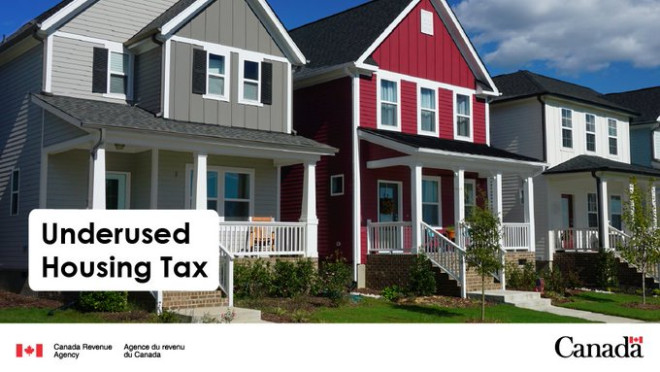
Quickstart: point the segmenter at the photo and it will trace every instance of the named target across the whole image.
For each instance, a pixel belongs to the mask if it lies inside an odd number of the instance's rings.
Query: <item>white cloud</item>
[[[472,36],[473,42],[489,51],[482,56],[488,64],[503,68],[518,68],[533,62],[544,62],[550,67],[565,73],[576,73],[586,71],[596,71],[607,68],[612,62],[628,62],[638,68],[652,68],[660,66],[660,0],[462,0],[454,9],[462,24]]]

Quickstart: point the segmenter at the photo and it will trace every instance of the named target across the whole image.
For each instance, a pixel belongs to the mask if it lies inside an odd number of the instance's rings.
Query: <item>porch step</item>
[[[630,263],[617,253],[616,256],[616,260],[618,271],[619,284],[632,287],[639,287],[640,283],[641,271],[634,265]],[[660,282],[653,277],[647,273],[646,282],[646,287],[650,289],[656,289],[660,288]]]
[[[453,297],[461,297],[461,289],[459,283],[438,267],[434,266],[432,269],[435,274],[436,282],[436,293],[440,295],[448,296]]]
[[[542,298],[540,293],[536,292],[508,291],[496,290],[494,291],[486,291],[485,296],[487,301],[498,303],[504,303],[526,308],[539,307],[546,307],[551,306],[551,300]],[[468,297],[475,299],[481,299],[481,291],[475,292],[469,292]]]
[[[220,323],[222,322],[222,315],[226,313],[228,309],[227,307],[208,307],[204,308],[180,309],[174,311],[178,314],[185,316],[190,317],[193,323],[215,322]],[[261,323],[268,323],[261,319],[261,311],[257,310],[240,308],[233,308],[235,315],[234,319],[232,323],[244,324]]]

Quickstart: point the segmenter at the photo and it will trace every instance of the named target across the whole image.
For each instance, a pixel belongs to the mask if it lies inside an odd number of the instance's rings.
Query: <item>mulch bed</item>
[[[660,310],[660,304],[650,304],[632,303],[628,303],[623,305],[624,307],[633,309],[648,310]]]
[[[26,296],[9,292],[0,291],[0,309],[13,309],[18,308],[25,309],[29,308],[50,309],[58,308],[63,305],[61,302],[52,300]]]
[[[300,319],[296,319],[296,313],[300,317],[307,315],[322,307],[332,307],[330,299],[322,297],[305,297],[292,299],[288,298],[264,298],[256,300],[247,300],[237,306],[260,309],[262,312],[262,320],[277,323],[291,323],[300,321]]]
[[[112,323],[150,323],[154,321],[154,315],[144,311],[130,311],[132,312],[116,313],[97,313],[97,315],[107,322]]]
[[[445,308],[462,308],[460,309],[471,308],[476,306],[481,303],[475,300],[469,299],[465,299],[453,297],[437,296],[431,296],[425,297],[406,298],[399,301],[398,304],[405,305],[433,305]],[[492,304],[487,303],[487,307]]]

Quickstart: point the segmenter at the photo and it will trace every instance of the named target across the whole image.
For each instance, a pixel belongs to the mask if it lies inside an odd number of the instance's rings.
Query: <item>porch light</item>
[[[116,150],[120,151],[125,149],[126,145],[124,144],[115,144],[114,146]]]

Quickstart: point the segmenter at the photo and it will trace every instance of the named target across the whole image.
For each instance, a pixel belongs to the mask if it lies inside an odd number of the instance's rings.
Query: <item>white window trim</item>
[[[226,201],[237,201],[244,202],[247,200],[239,199],[225,199],[224,193],[225,191],[225,173],[231,173],[248,174],[250,177],[250,188],[249,211],[249,218],[254,217],[255,197],[255,182],[256,184],[255,169],[212,166],[208,166],[207,171],[218,172],[218,214],[221,222],[225,222],[225,207],[224,205]],[[192,191],[189,179],[191,173],[195,169],[193,164],[186,164],[185,183],[185,205],[186,209],[192,209]]]
[[[21,170],[17,167],[12,169],[10,177],[9,191],[10,189],[9,198],[9,216],[12,217],[20,215],[20,200],[21,178],[20,176]],[[18,174],[18,182],[17,189],[13,191],[14,177],[17,172]],[[13,213],[14,205],[13,201],[14,199],[13,197],[16,193],[17,197],[16,213]]]
[[[586,203],[587,225],[590,229],[594,227],[589,226],[589,215],[594,213],[596,214],[597,222],[599,218],[598,203],[598,194],[589,192],[590,193],[587,193]],[[589,197],[590,195],[594,195],[596,199],[596,211],[594,212],[589,210]]]
[[[205,46],[204,49],[207,53],[206,87],[206,94],[202,96],[205,99],[221,101],[226,102],[230,102],[231,86],[231,54],[229,50],[219,47],[211,47]],[[211,55],[214,55],[224,57],[225,63],[225,76],[212,74],[209,72],[210,68],[210,61]],[[209,85],[210,76],[224,77],[224,90],[225,94],[222,96],[209,93]]]
[[[392,75],[383,72],[379,72],[377,79],[377,128],[381,130],[386,130],[398,132],[402,132],[402,125],[401,121],[402,117],[401,112],[402,112],[401,105],[401,79]],[[382,89],[381,88],[381,84],[382,80],[393,82],[397,84],[397,98],[398,102],[396,103],[397,109],[397,125],[395,128],[394,126],[382,125],[382,111],[381,104],[386,103],[393,104],[387,101],[383,102],[381,98]]]
[[[585,150],[592,153],[597,152],[598,148],[597,132],[596,121],[596,116],[592,114],[585,114]],[[593,151],[588,149],[588,136],[593,134],[594,138],[594,144],[595,148]],[[594,121],[594,131],[590,131],[588,126],[588,122],[587,118],[589,117],[593,117]]]
[[[656,138],[660,136],[660,129],[657,129],[652,132],[653,153],[653,160],[658,161],[660,161],[660,146],[658,146],[658,142]],[[660,202],[660,199],[657,201]]]
[[[465,209],[464,211],[464,215],[467,216],[467,208],[470,207],[475,207],[475,209],[478,205],[477,194],[478,196],[477,189],[477,183],[475,179],[469,179],[465,178],[464,184],[471,184],[473,187],[474,195],[473,193],[474,199],[474,204],[467,205],[467,201],[468,200],[464,199],[464,205]],[[464,197],[465,198],[465,194]]]
[[[439,116],[438,112],[439,100],[438,89],[432,86],[418,84],[417,87],[418,95],[417,116],[418,130],[418,134],[431,136],[435,137],[439,137]],[[435,131],[429,131],[423,130],[422,123],[422,111],[433,111],[435,116],[434,127],[435,125]],[[434,103],[435,109],[433,110],[427,109],[422,107],[422,89],[430,90],[434,92]]]
[[[238,93],[238,103],[246,105],[250,105],[254,106],[263,107],[263,104],[261,102],[261,94],[263,82],[262,62],[265,61],[263,57],[257,55],[251,54],[239,54],[238,79],[239,80]],[[255,82],[254,80],[244,79],[244,66],[245,62],[254,62],[258,64],[259,78],[258,82],[257,101],[250,100],[244,99],[244,82]]]
[[[403,182],[397,181],[382,180],[378,180],[377,183],[376,195],[377,213],[378,222],[380,222],[380,184],[397,184],[399,189],[398,207],[399,215],[399,221],[395,222],[403,222]]]
[[[422,199],[422,210],[424,205],[437,205],[438,209],[438,220],[439,226],[431,226],[438,229],[443,228],[442,191],[442,178],[433,176],[423,176],[421,181],[432,181],[438,183],[438,188],[437,192],[438,202],[434,203],[424,202],[423,199],[423,195],[419,198]]]
[[[620,133],[618,122],[616,119],[608,118],[607,123],[608,123],[607,128],[608,140],[607,147],[607,151],[608,155],[614,157],[618,157],[621,151],[620,152],[619,139],[619,131]],[[611,151],[610,139],[615,139],[617,144],[616,149],[618,151],[614,155]],[[615,124],[616,131],[616,135],[612,136],[610,133],[610,126],[611,122]]]
[[[330,183],[330,192],[331,196],[343,196],[345,193],[345,179],[344,174],[340,174],[342,175],[335,175],[331,176]],[[342,187],[341,192],[337,193],[333,192],[333,181],[337,179],[341,179],[341,185]]]
[[[129,172],[111,171],[107,171],[106,174],[106,179],[111,175],[118,175],[125,176],[126,178],[126,200],[125,200],[127,208],[125,209],[130,210],[131,208],[131,173]]]
[[[574,150],[575,146],[574,127],[575,127],[574,122],[574,112],[570,109],[562,108],[560,111],[560,123],[561,127],[560,138],[561,144],[560,149]],[[564,130],[570,131],[571,135],[571,147],[564,146]],[[564,118],[563,114],[565,110],[570,113],[571,123],[571,127],[564,127]]]
[[[135,73],[134,69],[135,61],[135,57],[133,53],[123,47],[123,45],[111,43],[104,46],[108,51],[107,80],[107,93],[103,94],[103,97],[108,98],[127,100],[132,100],[134,93],[134,79]],[[126,94],[110,93],[111,85],[111,76],[113,73],[111,69],[112,53],[116,53],[128,55],[128,65],[127,86],[127,90]],[[114,73],[116,75],[120,74]]]
[[[472,142],[474,141],[474,99],[472,94],[467,94],[460,92],[454,91],[453,97],[454,119],[454,137],[456,140]],[[469,98],[470,110],[469,116],[470,122],[470,136],[460,136],[458,133],[458,118],[459,118],[457,101],[459,95],[465,96]],[[465,117],[464,114],[460,116]]]

